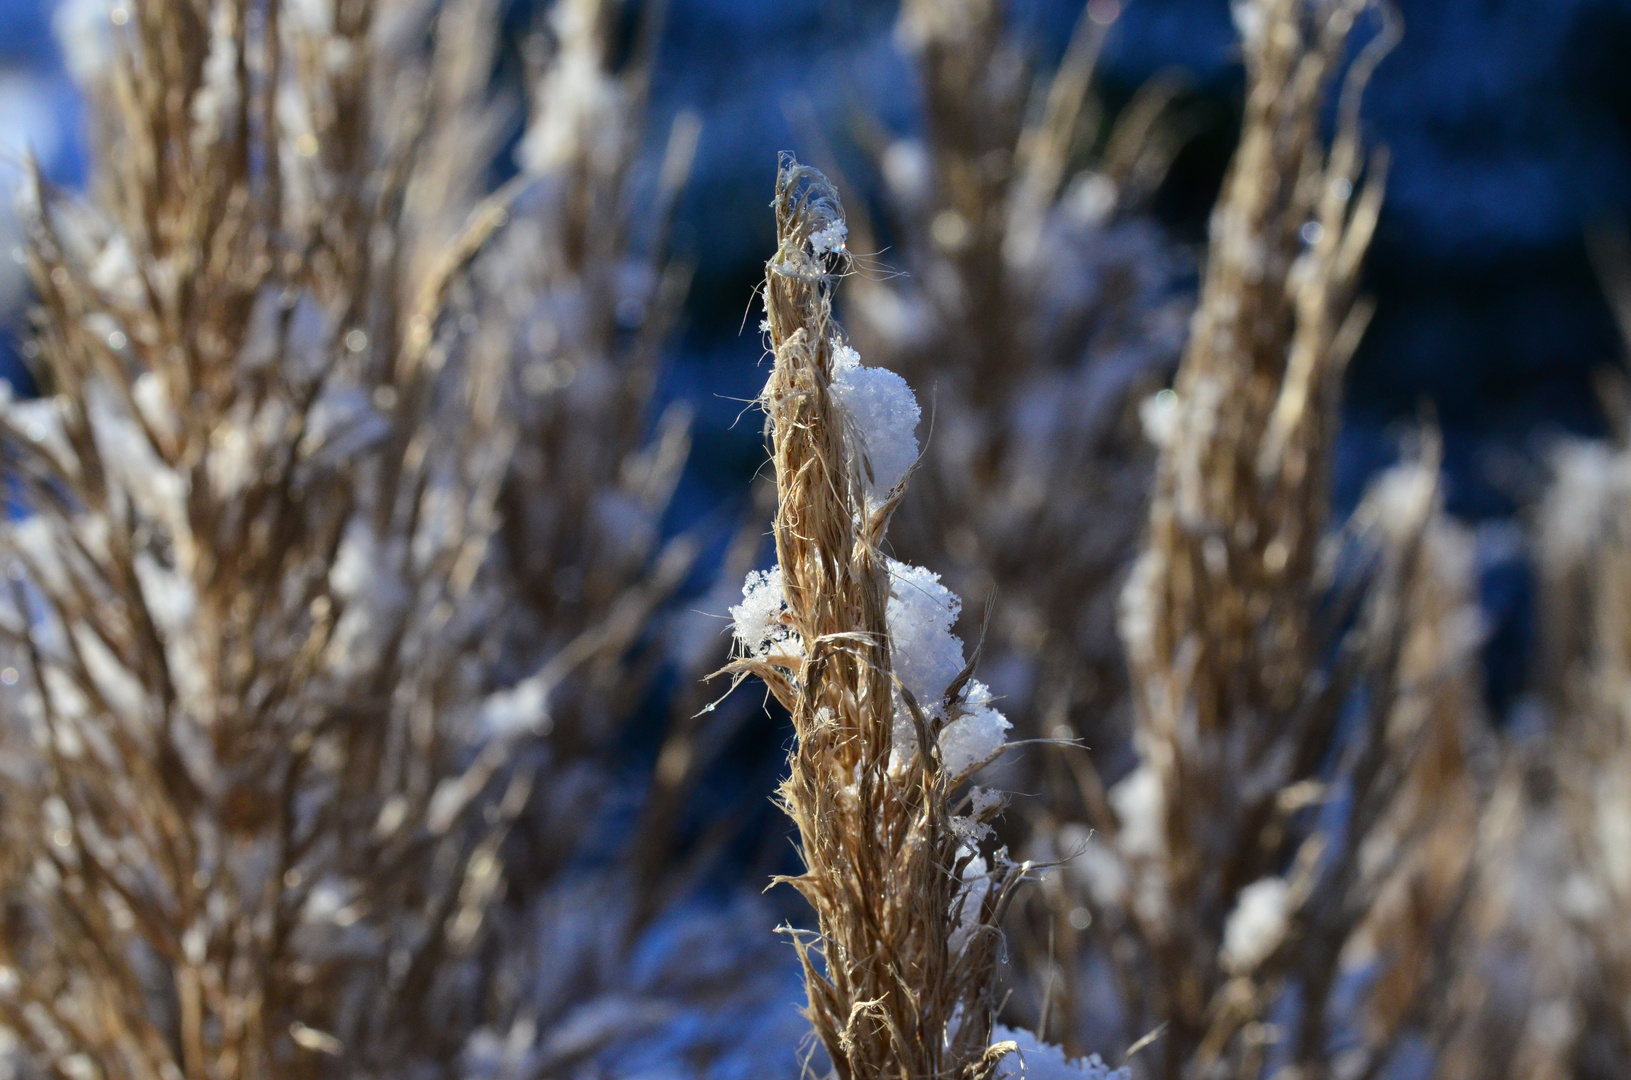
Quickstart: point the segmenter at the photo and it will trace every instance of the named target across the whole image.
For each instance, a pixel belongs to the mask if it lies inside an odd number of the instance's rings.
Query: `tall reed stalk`
[[[0,1016],[42,1070],[60,1077],[455,1076],[471,1032],[488,1023],[535,1035],[560,1008],[509,964],[535,923],[508,911],[494,943],[493,902],[512,899],[501,842],[517,821],[545,819],[552,835],[586,832],[584,759],[602,753],[640,679],[627,654],[690,557],[683,542],[655,558],[655,523],[686,449],[682,421],[648,449],[643,428],[654,351],[683,282],[602,223],[624,198],[640,92],[612,93],[609,6],[572,0],[556,8],[526,176],[494,192],[487,177],[515,110],[490,85],[502,14],[493,0],[420,3],[213,1],[113,6],[95,25],[113,58],[86,85],[97,143],[91,198],[81,203],[34,180],[29,259],[40,301],[32,347],[45,397],[0,408],[0,448],[24,515],[4,525],[6,750]],[[538,453],[588,443],[569,485],[536,476]],[[683,179],[695,126],[684,129],[658,185],[657,215]]]
[[[808,987],[808,1016],[838,1078],[990,1077],[1007,1045],[991,1045],[1002,914],[1025,871],[998,853],[989,863],[978,848],[1003,800],[987,792],[969,792],[967,814],[956,814],[960,786],[972,772],[1001,751],[1005,724],[950,631],[958,603],[930,572],[890,560],[880,548],[917,452],[918,408],[906,383],[888,370],[862,366],[832,317],[832,289],[849,260],[837,191],[817,172],[784,157],[775,190],[778,250],[767,266],[764,324],[775,365],[763,394],[777,482],[776,569],[750,576],[742,605],[733,611],[741,653],[731,667],[737,679],[756,674],[792,715],[796,742],[778,800],[797,827],[804,872],[788,879],[816,911],[817,932],[793,931]]]
[[[1334,141],[1327,148],[1319,128],[1327,88],[1341,70],[1351,31],[1373,6],[1361,0],[1259,0],[1236,8],[1248,74],[1242,136],[1214,213],[1203,290],[1174,388],[1147,403],[1143,420],[1160,450],[1147,541],[1123,596],[1122,622],[1137,713],[1138,768],[1106,794],[1085,770],[1083,799],[1103,837],[1083,840],[1074,902],[1105,948],[1135,1035],[1152,1032],[1146,1067],[1164,1077],[1256,1076],[1271,1061],[1301,1077],[1332,1068],[1332,994],[1385,909],[1385,893],[1405,889],[1422,839],[1420,803],[1433,782],[1459,783],[1467,718],[1477,716],[1468,633],[1465,565],[1438,514],[1433,462],[1384,482],[1352,525],[1349,558],[1328,542],[1327,485],[1343,371],[1370,313],[1354,293],[1381,199],[1381,162],[1361,152],[1357,113],[1360,87],[1393,38],[1389,21],[1348,67]],[[1429,923],[1454,913],[1464,864],[1446,866],[1421,917]],[[1380,1069],[1399,1033],[1381,1021],[1349,1068]],[[1420,993],[1424,977],[1372,952],[1373,965],[1396,973],[1404,999]],[[1294,1018],[1270,1022],[1271,1010],[1295,989]]]
[[[917,77],[922,128],[897,137],[861,131],[876,160],[883,194],[878,229],[860,215],[852,224],[855,245],[904,272],[854,275],[842,296],[847,326],[870,361],[897,371],[932,396],[933,434],[890,535],[900,557],[939,568],[954,592],[990,604],[982,641],[983,664],[1021,738],[1039,741],[1005,761],[1001,783],[1032,793],[1004,823],[1003,836],[1032,858],[1050,861],[1054,833],[1086,819],[1074,773],[1079,749],[1044,749],[1041,740],[1085,743],[1099,766],[1119,774],[1128,767],[1132,709],[1116,624],[1116,596],[1139,543],[1156,455],[1139,430],[1137,403],[1169,381],[1182,345],[1192,256],[1145,212],[1145,202],[1183,135],[1174,79],[1155,79],[1110,122],[1091,85],[1097,59],[1116,21],[1116,4],[1085,4],[1058,68],[1040,71],[1011,4],[999,0],[931,0],[902,4],[895,38]],[[1072,909],[1050,888],[1026,894],[1007,925],[1015,959],[1006,1016],[1081,1051],[1094,1040],[1059,1020],[1092,994],[1091,980],[1056,949]]]
[[[480,934],[484,904],[498,883],[495,827],[459,811],[491,801],[493,824],[526,793],[520,780],[498,801],[456,783],[467,740],[458,727],[486,687],[467,658],[482,648],[496,600],[482,572],[510,430],[496,410],[501,368],[462,345],[445,315],[456,279],[505,217],[469,178],[413,151],[430,130],[481,153],[465,99],[435,99],[426,112],[379,92],[381,80],[419,88],[448,71],[449,50],[423,56],[410,45],[428,16],[393,22],[364,4],[284,6],[224,1],[207,5],[133,5],[110,31],[114,60],[93,91],[100,163],[91,206],[39,189],[29,256],[40,297],[41,401],[6,406],[3,448],[28,516],[7,526],[12,713],[7,892],[13,915],[3,946],[13,980],[0,1008],[46,1070],[61,1076],[246,1077],[444,1069],[457,1052],[474,1006],[451,976]]]

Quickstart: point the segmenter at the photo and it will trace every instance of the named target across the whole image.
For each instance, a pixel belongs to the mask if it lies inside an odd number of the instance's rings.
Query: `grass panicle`
[[[762,396],[773,450],[778,501],[774,529],[782,599],[761,650],[746,634],[744,653],[731,665],[738,678],[757,674],[793,716],[796,742],[778,800],[797,828],[805,872],[788,879],[817,914],[817,932],[792,931],[807,977],[809,1019],[838,1077],[988,1077],[1005,1047],[990,1044],[1003,913],[1025,871],[999,855],[988,865],[977,845],[1002,801],[985,793],[970,794],[968,815],[954,815],[959,785],[989,754],[953,767],[945,737],[976,700],[961,654],[931,700],[914,695],[906,675],[912,626],[890,608],[912,603],[916,583],[881,552],[890,516],[904,491],[904,475],[883,479],[879,428],[867,429],[836,392],[846,347],[832,313],[832,291],[848,261],[841,239],[844,223],[837,193],[819,172],[783,158],[775,197],[778,249],[768,264],[763,298],[774,367]],[[915,406],[886,420],[910,433],[917,419]]]
[[[0,1020],[49,1075],[154,1078],[455,1074],[473,1036],[497,1028],[524,1057],[566,1007],[520,965],[560,914],[545,885],[592,833],[614,734],[650,671],[631,651],[691,558],[688,538],[658,549],[655,526],[687,450],[683,415],[645,436],[653,363],[686,277],[663,260],[661,226],[686,173],[696,125],[682,117],[647,216],[627,214],[646,59],[617,59],[611,4],[564,1],[529,46],[538,92],[524,176],[495,191],[487,179],[518,108],[491,84],[504,13],[490,0],[396,4],[218,1],[121,7],[125,22],[101,20],[113,61],[88,74],[97,168],[85,201],[33,181],[28,259],[39,299],[33,347],[44,397],[0,408],[0,451],[25,513],[0,530],[8,578],[1,622],[7,641],[5,926]]]

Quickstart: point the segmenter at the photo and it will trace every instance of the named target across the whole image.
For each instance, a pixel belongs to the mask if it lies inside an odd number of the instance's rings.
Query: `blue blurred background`
[[[1588,237],[1612,234],[1631,213],[1631,0],[1409,0],[1403,4],[1404,42],[1383,62],[1365,98],[1367,135],[1391,154],[1388,199],[1367,274],[1379,311],[1352,369],[1336,480],[1339,506],[1353,503],[1366,477],[1393,458],[1398,425],[1432,417],[1444,430],[1449,507],[1479,528],[1484,602],[1495,630],[1489,646],[1490,696],[1503,710],[1520,694],[1528,639],[1529,576],[1513,520],[1541,476],[1547,444],[1561,434],[1604,434],[1596,380],[1619,364],[1624,347],[1589,253]],[[767,201],[778,149],[802,150],[818,132],[845,161],[842,125],[813,120],[863,109],[887,127],[906,131],[914,125],[911,75],[891,44],[895,5],[877,0],[671,0],[654,87],[654,133],[680,108],[697,108],[705,123],[697,166],[680,214],[675,243],[698,267],[685,322],[667,366],[663,394],[690,400],[698,411],[697,452],[670,520],[676,529],[741,496],[763,457],[757,425],[736,420],[761,380],[758,335],[738,333],[771,238]],[[1242,88],[1227,0],[1128,0],[1101,64],[1101,93],[1112,108],[1157,73],[1183,72],[1193,136],[1155,200],[1155,210],[1178,235],[1198,244],[1232,144]],[[10,205],[24,148],[36,153],[48,178],[73,187],[87,173],[82,117],[53,32],[55,0],[0,0],[0,372],[24,389],[21,330],[28,300]],[[1059,54],[1081,9],[1080,0],[1012,0],[1013,19],[1044,64]],[[536,0],[513,0],[506,18],[519,37],[538,15]]]

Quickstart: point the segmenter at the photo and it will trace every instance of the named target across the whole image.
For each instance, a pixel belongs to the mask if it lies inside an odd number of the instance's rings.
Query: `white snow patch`
[[[1161,778],[1152,766],[1145,764],[1140,766],[1113,787],[1107,796],[1120,822],[1119,847],[1130,857],[1153,857],[1159,854],[1164,846],[1163,826],[1161,818],[1163,799]]]
[[[771,655],[802,656],[803,646],[796,630],[790,625],[781,568],[777,566],[765,571],[753,571],[749,573],[743,588],[743,603],[729,608],[735,635],[748,655],[762,658]]]
[[[864,366],[857,352],[849,346],[840,346],[834,351],[831,394],[850,416],[863,449],[870,476],[863,472],[868,506],[880,505],[903,479],[920,454],[915,432],[922,413],[910,387],[900,375],[885,368]]]
[[[817,256],[844,250],[847,238],[847,225],[840,219],[836,219],[810,235],[809,241],[812,249]]]
[[[1221,957],[1226,968],[1239,973],[1249,973],[1270,956],[1284,938],[1288,926],[1287,911],[1289,891],[1287,883],[1280,877],[1267,877],[1252,883],[1241,890],[1234,910],[1226,922]]]
[[[964,706],[964,713],[942,730],[939,738],[944,769],[952,776],[961,777],[984,765],[998,754],[1006,741],[1006,733],[1012,726],[1002,714],[990,706],[991,693],[983,683],[971,680]]]
[[[962,641],[950,631],[962,609],[960,599],[940,583],[939,574],[889,558],[886,562],[890,581],[890,595],[885,613],[892,647],[891,659],[894,673],[926,711],[937,705],[964,665]]]
[[[999,1026],[993,1030],[993,1041],[1013,1041],[1019,1049],[999,1061],[995,1075],[1000,1080],[1130,1080],[1131,1072],[1125,1068],[1111,1070],[1097,1054],[1082,1058],[1069,1059],[1061,1047],[1045,1043],[1031,1032]]]

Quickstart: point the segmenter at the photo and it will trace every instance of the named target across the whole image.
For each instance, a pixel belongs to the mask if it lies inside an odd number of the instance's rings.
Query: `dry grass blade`
[[[5,623],[20,671],[13,745],[23,750],[7,802],[46,808],[32,823],[13,818],[7,891],[18,917],[4,947],[20,984],[2,1007],[41,1065],[59,1075],[246,1077],[446,1066],[474,1018],[447,981],[480,932],[483,908],[500,880],[489,826],[431,813],[439,790],[458,771],[482,674],[464,659],[483,644],[494,598],[482,572],[510,430],[495,413],[503,357],[464,352],[442,318],[452,283],[503,217],[458,170],[396,155],[437,133],[473,164],[493,134],[462,38],[392,55],[411,27],[379,24],[367,4],[321,9],[224,2],[141,6],[114,41],[116,61],[91,90],[102,138],[96,205],[79,205],[44,190],[32,223],[45,399],[5,408],[5,450],[31,516],[5,530],[13,587]],[[379,94],[382,68],[407,85],[441,80],[429,109],[392,108]],[[491,27],[491,6],[468,2],[463,17]]]

